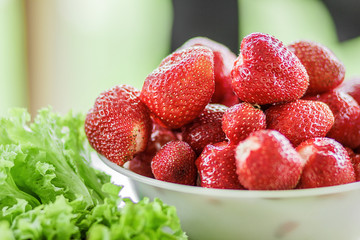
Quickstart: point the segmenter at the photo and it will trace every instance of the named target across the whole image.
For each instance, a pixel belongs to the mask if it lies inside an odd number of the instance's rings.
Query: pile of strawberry
[[[148,75],[141,91],[127,85],[119,85],[100,94],[86,118],[85,131],[91,146],[99,153],[118,165],[126,167],[139,174],[168,182],[212,188],[262,190],[275,190],[323,187],[360,181],[360,106],[360,79],[344,82],[345,68],[329,49],[319,43],[308,41],[298,41],[286,46],[281,41],[270,35],[261,33],[253,33],[243,38],[238,57],[222,44],[200,37],[191,39],[161,62],[158,68]]]

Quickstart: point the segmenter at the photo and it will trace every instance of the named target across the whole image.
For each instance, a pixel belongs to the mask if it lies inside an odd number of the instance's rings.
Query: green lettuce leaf
[[[55,202],[39,206],[23,214],[17,216],[12,223],[13,234],[16,239],[80,239],[80,234],[74,220],[77,216],[72,212],[74,211],[72,207],[64,196],[58,196]]]
[[[24,154],[22,154],[21,150],[18,146],[12,145],[0,145],[0,203],[0,207],[2,210],[0,213],[0,217],[7,220],[11,221],[15,216],[24,212],[40,204],[38,200],[33,196],[24,192],[19,189],[15,182],[16,177],[11,174],[12,169],[15,165],[14,161],[18,158],[24,158]]]
[[[70,112],[64,116],[54,113],[51,108],[41,109],[32,122],[29,113],[24,109],[12,109],[7,116],[0,118],[0,239],[10,240],[17,239],[181,239],[187,239],[186,235],[182,230],[174,207],[166,205],[159,198],[152,201],[146,198],[137,203],[118,197],[122,187],[110,183],[110,176],[91,167],[91,157],[94,152],[88,143],[84,131],[84,115]]]
[[[10,223],[6,221],[0,221],[0,232],[1,234],[0,239],[3,240],[15,240],[15,238],[11,229],[10,228]]]
[[[103,190],[109,194],[109,197],[105,199],[105,203],[96,206],[83,222],[91,222],[93,224],[89,227],[88,236],[88,240],[112,239],[110,240],[121,239],[187,239],[186,235],[181,229],[180,221],[177,216],[175,207],[166,205],[159,199],[155,199],[151,202],[147,197],[137,203],[133,203],[130,199],[122,199],[123,207],[119,208],[121,202],[117,196],[120,189],[116,189],[115,185],[105,184]]]
[[[13,109],[7,117],[0,119],[1,133],[0,144],[14,144],[20,147],[24,157],[15,159],[15,163],[11,170],[13,175],[19,176],[13,179],[17,186],[25,192],[35,196],[43,203],[48,203],[54,201],[57,195],[64,195],[67,199],[72,200],[82,196],[89,206],[101,201],[105,196],[101,190],[102,182],[110,180],[103,177],[98,179],[97,175],[101,174],[88,166],[90,159],[90,151],[83,146],[86,139],[83,130],[83,122],[84,116],[80,115],[74,115],[70,112],[66,116],[62,117],[48,109],[42,109],[30,125],[30,115],[23,109]]]

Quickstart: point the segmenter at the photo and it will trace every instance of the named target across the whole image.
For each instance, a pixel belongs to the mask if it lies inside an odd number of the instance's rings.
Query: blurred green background
[[[6,112],[9,107],[28,107],[33,114],[40,108],[50,105],[57,111],[66,112],[71,109],[86,112],[92,105],[99,93],[117,84],[130,84],[140,89],[145,78],[170,51],[172,25],[174,17],[172,0],[34,0],[30,1],[20,0],[0,0],[0,114]],[[339,43],[334,24],[328,11],[322,2],[317,0],[238,0],[239,12],[238,23],[239,29],[239,43],[244,36],[254,31],[272,34],[287,44],[298,39],[307,39],[319,42],[330,48],[344,63],[347,69],[346,78],[360,75],[358,68],[360,49],[360,37]]]

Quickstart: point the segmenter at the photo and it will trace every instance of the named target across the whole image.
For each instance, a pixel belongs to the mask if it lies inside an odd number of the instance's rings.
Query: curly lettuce
[[[70,112],[64,116],[57,114],[50,107],[39,111],[38,115],[31,121],[29,113],[24,109],[12,109],[7,116],[0,118],[0,230],[1,234],[0,239],[88,239],[92,240],[103,239],[187,239],[186,234],[182,231],[175,207],[166,205],[159,199],[150,200],[145,198],[137,203],[118,197],[122,188],[111,183],[108,175],[95,169],[90,166],[92,150],[88,143],[83,129],[84,115]]]

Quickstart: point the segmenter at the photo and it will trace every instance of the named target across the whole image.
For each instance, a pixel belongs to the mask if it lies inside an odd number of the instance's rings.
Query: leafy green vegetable
[[[13,217],[26,211],[30,209],[35,206],[40,204],[38,200],[34,197],[20,190],[15,183],[15,181],[11,173],[11,171],[14,166],[14,162],[16,158],[23,158],[24,156],[21,152],[20,148],[14,145],[7,145],[9,146],[0,145],[0,204],[0,208],[3,210],[0,213],[0,217],[7,220],[11,221]]]
[[[92,212],[85,221],[96,222],[90,228],[88,235],[89,240],[116,239],[187,239],[185,234],[181,230],[180,223],[177,217],[175,207],[163,204],[159,199],[155,199],[151,203],[147,197],[135,204],[128,199],[124,199],[125,204],[123,208],[119,209],[115,206],[119,205],[117,194],[112,194],[112,198],[107,198],[105,204],[102,204],[95,207]]]
[[[48,109],[41,110],[32,123],[27,125],[30,119],[30,115],[24,109],[13,109],[8,117],[0,119],[0,126],[2,127],[0,131],[0,144],[6,145],[13,144],[18,145],[22,152],[21,157],[16,157],[12,169],[12,173],[22,177],[14,178],[16,185],[25,192],[36,196],[44,203],[54,201],[57,195],[63,195],[71,201],[81,196],[90,205],[99,202],[104,196],[101,192],[101,184],[96,176],[97,172],[87,166],[91,157],[84,147],[84,143],[85,135],[82,130],[83,116],[70,113],[64,117],[59,116]]]
[[[188,239],[182,229],[174,207],[166,205],[158,199],[151,201],[146,198],[137,203],[118,197],[121,187],[110,183],[110,177],[90,166],[91,154],[92,150],[88,143],[83,129],[84,115],[70,112],[64,116],[54,113],[51,108],[41,110],[31,123],[29,113],[23,109],[12,109],[7,116],[0,119],[0,239],[100,239]]]
[[[15,239],[12,232],[10,228],[10,223],[5,221],[1,221],[3,222],[0,222],[0,232],[1,234],[0,239],[5,240],[13,240]]]

